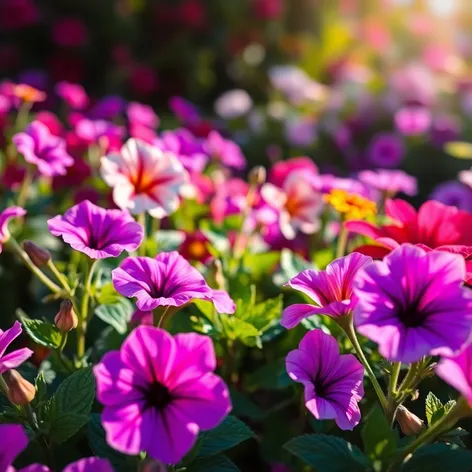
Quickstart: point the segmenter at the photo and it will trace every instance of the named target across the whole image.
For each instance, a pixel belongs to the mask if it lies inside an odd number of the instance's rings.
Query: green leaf
[[[53,396],[45,405],[43,416],[49,425],[49,433],[52,439],[59,444],[65,441],[79,430],[88,420],[95,394],[95,383],[91,367],[80,370],[71,375],[62,382]]]
[[[317,470],[325,472],[365,472],[370,464],[369,459],[356,447],[340,438],[321,434],[314,434],[310,435],[304,435],[293,439],[286,443],[284,447],[290,452]]]
[[[374,460],[378,459],[382,460],[390,456],[395,453],[397,446],[397,435],[391,428],[385,416],[380,407],[376,406],[369,414],[365,425],[362,431],[362,437],[366,454]]]
[[[108,445],[105,432],[101,424],[101,419],[100,414],[94,413],[90,417],[86,431],[88,440],[91,448],[97,456],[108,459],[112,464],[116,470],[136,470],[138,461],[138,456],[128,456],[115,450]],[[136,463],[134,467],[132,467],[132,463]]]
[[[99,306],[95,309],[95,313],[100,319],[114,328],[119,333],[124,335],[127,331],[128,323],[134,310],[130,301],[122,297],[120,297],[114,304],[104,304]]]
[[[469,472],[472,468],[472,451],[460,447],[456,445],[452,445],[440,443],[436,443],[431,445],[426,445],[419,448],[408,461],[404,463],[399,472],[422,472],[426,471],[443,472]]]
[[[431,392],[429,392],[426,398],[425,403],[425,409],[428,425],[431,425],[434,421],[438,419],[436,413],[436,418],[433,418],[436,412],[443,410],[443,405],[439,398],[438,398]]]
[[[185,468],[185,472],[237,472],[240,470],[229,458],[224,455],[218,455],[202,459],[198,459],[194,461],[189,465]]]
[[[57,349],[61,344],[62,338],[62,334],[55,325],[48,322],[36,319],[31,319],[21,315],[20,320],[26,332],[33,341],[38,344],[53,349]]]
[[[234,416],[229,416],[218,426],[211,430],[201,434],[202,440],[197,456],[199,458],[213,456],[225,451],[254,436],[253,431],[243,422]]]

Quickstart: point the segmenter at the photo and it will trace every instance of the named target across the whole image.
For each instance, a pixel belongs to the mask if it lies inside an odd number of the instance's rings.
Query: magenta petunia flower
[[[86,200],[68,209],[63,217],[59,215],[48,220],[48,226],[51,233],[55,236],[60,237],[74,249],[84,253],[93,259],[101,259],[118,256],[124,251],[130,252],[136,250],[142,242],[144,235],[144,231],[141,225],[137,223],[129,213],[119,210],[106,210]]]
[[[449,384],[459,391],[472,408],[472,345],[470,345],[455,357],[442,357],[435,370],[436,374]]]
[[[22,333],[22,325],[16,320],[11,328],[5,331],[0,330],[0,375],[10,370],[18,367],[29,358],[34,352],[28,348],[24,348],[10,352],[11,353],[5,354],[5,353],[10,344]]]
[[[66,81],[62,81],[57,83],[55,88],[56,94],[60,97],[73,109],[77,110],[81,110],[87,107],[89,100],[88,96],[84,89],[81,85],[72,83]]]
[[[388,360],[408,363],[417,361],[427,355],[447,355],[458,351],[469,341],[472,329],[472,292],[461,284],[466,275],[464,259],[458,255],[439,251],[426,251],[420,247],[409,244],[403,244],[385,257],[383,261],[376,261],[365,267],[357,274],[354,284],[354,292],[358,300],[353,313],[355,327],[359,333],[379,344],[379,352]]]
[[[216,366],[215,352],[210,338],[193,333],[179,334],[174,337],[164,330],[148,326],[140,326],[133,331],[124,342],[120,350],[107,353],[94,369],[97,385],[97,398],[105,406],[102,416],[102,423],[106,432],[107,442],[118,451],[134,455],[144,451],[151,457],[168,464],[177,464],[193,446],[200,430],[209,430],[220,424],[231,409],[228,389],[222,379],[213,373]]]
[[[129,298],[137,297],[136,306],[143,311],[150,311],[160,306],[180,307],[196,299],[201,299],[213,302],[217,311],[221,313],[234,313],[235,305],[233,301],[225,291],[211,289],[199,271],[195,268],[177,252],[161,252],[155,258],[143,257],[130,257],[124,260],[120,267],[112,271],[113,284],[117,292]]]
[[[286,285],[305,294],[311,298],[315,304],[295,304],[286,308],[282,314],[281,325],[288,329],[295,327],[302,319],[314,315],[326,315],[336,318],[350,314],[356,302],[356,298],[353,292],[353,284],[355,276],[360,269],[372,262],[371,258],[358,253],[353,253],[347,256],[337,259],[329,264],[325,271],[304,270],[289,281]]]
[[[28,446],[28,438],[22,426],[18,424],[0,424],[0,470],[6,472],[15,472],[16,469],[12,466],[14,459]],[[48,467],[38,464],[34,464],[17,471],[19,472],[50,472]]]
[[[135,214],[148,212],[151,216],[161,219],[176,211],[180,204],[179,195],[183,193],[188,181],[188,175],[184,168],[175,155],[135,139],[129,139],[121,149],[120,153],[109,154],[101,159],[101,174],[106,183],[113,188],[113,199],[116,205],[122,209],[126,209]]]
[[[38,121],[34,121],[27,126],[24,132],[18,133],[13,136],[12,140],[18,150],[24,157],[27,162],[36,166],[40,174],[48,177],[66,174],[67,168],[73,164],[73,158],[67,153],[65,141],[61,138],[52,134],[46,125]]]
[[[0,254],[2,251],[2,244],[8,241],[10,234],[8,229],[8,225],[10,220],[16,217],[20,217],[26,215],[27,211],[20,207],[14,206],[13,207],[9,207],[4,210],[0,213]]]
[[[359,173],[358,178],[361,182],[375,190],[381,192],[385,195],[392,197],[400,192],[410,196],[413,196],[417,194],[417,179],[414,177],[400,170],[390,170],[378,169],[376,170],[366,170]]]
[[[233,141],[225,139],[216,131],[211,131],[203,145],[205,150],[210,157],[216,161],[219,162],[228,167],[243,170],[246,166],[246,160],[239,146]]]
[[[334,419],[339,428],[343,430],[351,430],[359,423],[361,415],[358,403],[364,395],[363,382],[364,370],[362,365],[352,354],[340,355],[338,344],[335,338],[318,329],[307,332],[299,344],[299,348],[289,352],[286,358],[286,367],[288,375],[295,381],[301,383],[305,389],[305,404],[308,410],[319,420]]]

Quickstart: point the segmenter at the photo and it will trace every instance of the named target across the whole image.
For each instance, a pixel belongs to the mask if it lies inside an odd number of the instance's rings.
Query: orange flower
[[[46,99],[46,93],[43,92],[35,88],[25,84],[19,84],[14,86],[13,90],[13,94],[18,98],[25,102],[30,103],[41,102]]]
[[[376,204],[374,202],[354,193],[348,193],[346,190],[336,189],[324,196],[324,200],[328,203],[339,213],[340,213],[344,220],[354,220],[365,219],[376,214]]]

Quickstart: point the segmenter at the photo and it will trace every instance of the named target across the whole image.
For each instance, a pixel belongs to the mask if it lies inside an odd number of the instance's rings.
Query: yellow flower
[[[376,204],[374,202],[354,193],[348,193],[346,190],[336,189],[324,196],[324,200],[334,208],[341,215],[344,220],[352,220],[365,219],[376,214]]]

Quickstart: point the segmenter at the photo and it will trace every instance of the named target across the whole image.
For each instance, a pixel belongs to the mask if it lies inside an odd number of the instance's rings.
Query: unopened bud
[[[47,264],[51,258],[51,254],[48,250],[41,247],[31,241],[28,240],[23,242],[23,247],[25,251],[35,266],[39,267],[43,266]]]
[[[396,418],[402,431],[406,436],[415,436],[419,434],[423,430],[425,422],[402,405],[398,408]]]
[[[78,324],[78,318],[73,308],[71,300],[67,299],[62,301],[60,307],[59,311],[55,317],[54,320],[56,327],[62,332],[68,332],[76,328]]]
[[[266,170],[264,167],[260,166],[256,166],[249,172],[248,179],[250,184],[255,186],[256,185],[261,185],[265,183],[266,179]]]
[[[10,402],[16,405],[26,405],[32,402],[36,394],[36,390],[34,386],[27,380],[16,370],[8,370],[3,376],[6,383],[8,387],[8,398]]]

